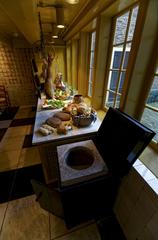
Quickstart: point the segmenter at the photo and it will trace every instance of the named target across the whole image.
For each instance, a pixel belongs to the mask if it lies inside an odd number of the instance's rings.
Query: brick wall
[[[0,85],[4,85],[8,93],[11,105],[12,106],[29,105],[33,105],[36,103],[36,99],[33,81],[32,74],[31,63],[31,59],[33,55],[32,50],[31,48],[13,48],[10,42],[8,41],[0,40]]]

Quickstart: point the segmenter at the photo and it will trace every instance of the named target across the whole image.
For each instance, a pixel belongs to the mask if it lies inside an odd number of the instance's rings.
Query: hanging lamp
[[[62,6],[57,6],[56,9],[56,18],[57,28],[64,28],[65,27],[64,22],[64,10]]]
[[[52,26],[52,38],[57,39],[58,37],[58,33],[57,29],[56,24],[53,23]]]

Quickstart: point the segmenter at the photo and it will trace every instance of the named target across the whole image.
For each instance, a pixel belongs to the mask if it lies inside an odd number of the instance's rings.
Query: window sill
[[[158,175],[158,154],[155,155],[155,159],[154,156],[154,155],[151,150],[150,147],[147,147],[144,151],[142,155],[141,155],[139,159],[137,159],[133,166],[134,168],[144,180],[158,196],[158,179],[156,174],[154,173],[156,172]],[[154,165],[153,163],[155,163],[156,166],[157,164],[157,171],[153,171],[155,172],[149,170],[148,166],[142,161],[146,160],[148,159],[148,162],[152,163]],[[152,159],[151,157],[152,155]]]
[[[142,154],[141,154],[139,158],[142,163],[158,178],[158,152],[150,146],[149,146],[147,147],[146,147]]]

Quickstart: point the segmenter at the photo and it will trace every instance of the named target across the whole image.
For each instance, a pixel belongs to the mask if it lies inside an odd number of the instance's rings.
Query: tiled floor
[[[32,107],[20,107],[13,118],[11,119],[4,120],[0,121],[0,130],[3,134],[3,136],[1,140],[0,147],[0,172],[16,169],[20,167],[27,166],[29,166],[41,163],[41,162],[37,147],[31,147],[33,148],[23,146],[24,143],[27,135],[31,136],[33,129],[33,125],[35,114],[35,110],[32,110]],[[4,130],[5,128],[5,132],[4,134]],[[32,124],[29,123],[32,122]]]
[[[97,240],[102,239],[97,224],[93,221],[76,227],[67,231],[64,221],[42,209],[35,200],[35,195],[31,195],[29,183],[25,183],[33,173],[38,177],[41,178],[41,161],[38,149],[37,147],[31,145],[31,140],[33,128],[33,122],[35,115],[35,109],[26,106],[15,109],[17,110],[16,114],[7,115],[6,120],[2,116],[0,119],[0,174],[0,193],[7,192],[8,201],[2,195],[0,207],[0,240],[51,240],[55,239],[62,240]],[[107,237],[107,240],[112,238]]]

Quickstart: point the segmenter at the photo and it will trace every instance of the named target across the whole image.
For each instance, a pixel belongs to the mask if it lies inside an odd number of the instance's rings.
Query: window
[[[132,43],[137,17],[138,11],[138,6],[135,6],[131,8],[126,12],[120,16],[116,17],[113,28],[114,30],[115,28],[114,33],[112,46],[111,59],[110,64],[108,72],[108,82],[107,84],[105,98],[104,103],[104,107],[108,107],[110,106],[115,107],[119,107],[122,91],[123,85],[125,80],[126,70],[128,65],[128,61]]]
[[[150,128],[157,133],[153,139],[157,144],[158,142],[158,66],[157,64],[157,68],[155,72],[152,85],[146,102],[144,111],[142,117],[141,122],[145,125]]]
[[[93,86],[94,70],[94,58],[95,50],[96,36],[96,32],[92,32],[91,34],[90,41],[90,55],[89,66],[89,70],[88,85],[88,96],[91,97],[92,97]]]

